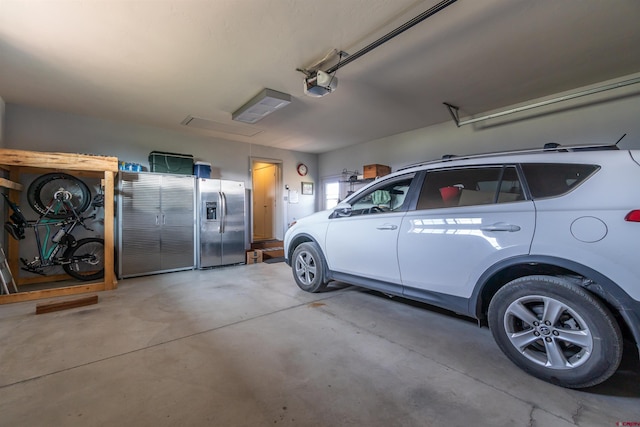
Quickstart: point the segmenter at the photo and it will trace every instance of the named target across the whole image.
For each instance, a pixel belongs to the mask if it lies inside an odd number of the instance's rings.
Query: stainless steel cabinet
[[[119,172],[117,196],[117,222],[118,276],[121,278],[154,273],[191,269],[195,267],[195,180],[193,176],[152,173],[137,173]]]

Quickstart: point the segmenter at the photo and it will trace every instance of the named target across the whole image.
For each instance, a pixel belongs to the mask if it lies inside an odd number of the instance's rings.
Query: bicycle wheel
[[[104,277],[104,240],[100,238],[86,238],[78,240],[76,246],[68,248],[64,255],[64,257],[71,262],[63,265],[64,271],[69,275],[79,280],[87,281],[100,279]]]
[[[74,211],[78,214],[82,213],[88,208],[91,202],[91,193],[89,187],[81,180],[68,174],[62,173],[48,173],[37,178],[32,182],[27,191],[27,197],[29,205],[38,213],[52,219],[61,219],[72,217]]]

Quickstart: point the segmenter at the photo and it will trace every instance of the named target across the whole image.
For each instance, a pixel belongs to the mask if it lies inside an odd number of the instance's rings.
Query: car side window
[[[485,167],[474,167],[428,171],[417,204],[417,210],[450,207],[502,203],[524,200],[523,188],[515,166],[489,166]]]
[[[599,166],[595,165],[579,164],[535,164],[523,164],[522,169],[530,191],[533,198],[555,197],[566,193],[576,187],[598,170]]]
[[[351,216],[367,214],[376,214],[388,212],[400,211],[406,209],[406,200],[409,188],[414,176],[412,173],[411,175],[397,178],[373,187],[372,187],[356,198],[350,201],[351,207]]]

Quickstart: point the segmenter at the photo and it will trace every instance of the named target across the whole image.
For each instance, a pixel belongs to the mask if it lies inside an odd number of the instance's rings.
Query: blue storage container
[[[211,176],[211,163],[200,161],[196,161],[194,164],[193,170],[193,174],[198,178],[210,178]]]
[[[138,163],[136,163],[120,161],[118,167],[119,165],[119,170],[123,171],[136,172],[141,172],[142,170],[142,165]]]

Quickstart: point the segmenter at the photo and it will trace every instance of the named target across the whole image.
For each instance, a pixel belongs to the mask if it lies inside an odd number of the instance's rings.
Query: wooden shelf
[[[51,152],[40,152],[9,149],[0,149],[0,165],[26,167],[44,168],[47,169],[73,171],[101,171],[118,172],[118,159],[114,157],[97,156],[93,155]]]
[[[9,188],[9,198],[14,202],[19,202],[19,192],[23,189],[20,183],[20,173],[38,173],[42,174],[55,171],[63,171],[72,175],[97,177],[103,179],[104,191],[104,257],[105,273],[103,281],[91,284],[80,282],[76,285],[29,292],[22,292],[6,295],[0,295],[0,304],[54,297],[106,290],[111,290],[117,287],[114,266],[114,188],[115,175],[118,170],[118,159],[114,157],[96,156],[92,155],[52,152],[42,152],[8,149],[0,149],[0,167],[9,171],[10,175],[9,179],[0,178],[0,186]],[[18,275],[19,267],[19,242],[13,239],[8,239],[7,259],[15,281],[19,285],[43,280],[41,278],[27,279],[20,279]],[[66,276],[47,276],[51,281],[69,278]]]
[[[20,184],[9,180],[4,178],[0,178],[0,187],[8,188],[11,189],[21,191],[23,190],[23,186]]]

